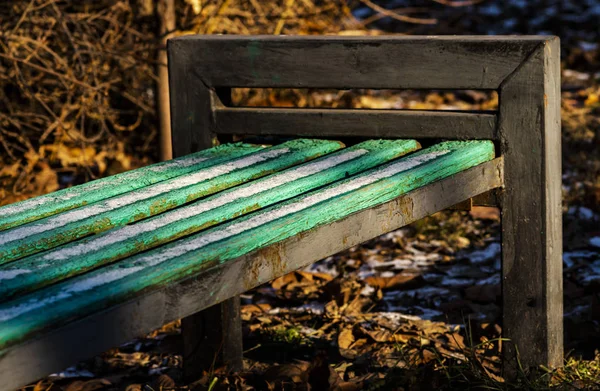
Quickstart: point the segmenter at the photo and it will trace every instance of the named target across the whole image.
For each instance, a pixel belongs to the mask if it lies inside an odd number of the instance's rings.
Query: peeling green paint
[[[83,206],[144,187],[220,163],[227,160],[261,150],[261,146],[239,143],[220,146],[202,151],[179,158],[104,178],[73,187],[64,189],[39,197],[5,206],[0,208],[0,231],[14,227]]]
[[[357,173],[381,164],[419,148],[418,142],[411,140],[399,140],[393,141],[371,140],[315,160],[309,165],[297,166],[232,189],[224,191],[189,205],[149,219],[143,222],[110,231],[59,247],[53,250],[25,258],[0,266],[0,297],[5,299],[84,272],[88,270],[196,232],[217,224],[290,198],[344,178],[348,175]],[[2,279],[2,273],[9,274],[11,270],[31,270],[31,273],[25,273],[10,279]],[[297,178],[299,170],[304,170],[304,174],[308,174],[312,165],[313,174]],[[227,197],[231,198],[228,202],[217,207],[213,206]],[[332,165],[335,161],[340,163],[326,168],[327,164]],[[276,187],[268,187],[278,183],[283,182]],[[163,223],[168,219],[172,220],[167,224]],[[147,231],[144,226],[152,227]],[[105,243],[101,247],[98,243]]]
[[[47,287],[4,303],[0,305],[0,349],[4,349],[20,341],[45,330],[101,310],[115,303],[122,302],[149,290],[153,290],[171,283],[202,272],[217,262],[223,263],[320,226],[339,220],[351,214],[394,199],[421,186],[447,177],[494,158],[493,143],[484,141],[442,143],[319,189],[312,191],[204,231]]]
[[[127,193],[90,204],[59,215],[49,217],[0,232],[0,265],[68,242],[110,228],[124,225],[146,216],[161,212],[261,176],[295,165],[341,148],[343,146],[338,142],[323,140],[304,140],[300,139],[291,141],[232,159],[226,160],[203,169],[198,169],[194,172],[164,181]],[[196,183],[187,183],[204,176]],[[210,172],[214,173],[212,177],[208,176]],[[217,175],[222,170],[223,174]]]

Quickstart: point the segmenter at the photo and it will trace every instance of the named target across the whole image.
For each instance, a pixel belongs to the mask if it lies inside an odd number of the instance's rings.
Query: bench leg
[[[504,158],[504,170],[505,186],[501,199],[502,213],[502,273],[503,307],[503,337],[511,340],[503,344],[504,352],[505,375],[514,379],[523,370],[528,371],[541,365],[559,368],[563,363],[562,213],[561,207],[560,89],[559,48],[558,40],[543,43],[529,57],[500,87],[500,110],[499,114],[501,146]]]
[[[212,368],[225,366],[232,371],[242,370],[242,334],[239,297],[234,297],[210,308],[182,319],[182,330],[184,346],[183,367],[186,380],[192,381],[201,377],[204,370],[208,371]],[[176,158],[203,149],[213,147],[214,125],[212,118],[212,93],[203,83],[198,83],[194,72],[190,70],[190,64],[186,61],[191,55],[174,49],[169,51],[169,80],[170,86],[173,153]],[[220,88],[215,92],[224,103],[230,103],[231,90],[227,88]]]
[[[214,368],[225,366],[231,371],[240,371],[242,367],[242,330],[240,312],[240,301],[238,296],[182,319],[183,353],[183,360],[184,378],[189,382],[199,379],[205,371],[209,371]]]

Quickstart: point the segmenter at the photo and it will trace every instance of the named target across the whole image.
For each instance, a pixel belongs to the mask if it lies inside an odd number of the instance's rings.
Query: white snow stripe
[[[0,270],[0,281],[5,280],[12,279],[20,275],[25,274],[31,273],[33,270],[29,269],[17,268],[13,269],[5,270]]]
[[[208,158],[199,156],[197,157],[192,157],[188,159],[177,160],[173,160],[166,162],[162,165],[154,166],[148,166],[147,169],[149,171],[161,173],[174,168],[184,168],[192,166],[208,160]],[[142,171],[141,175],[145,174]]]
[[[279,156],[289,152],[289,148],[280,148],[257,153],[229,162],[211,167],[195,173],[178,177],[143,188],[90,205],[69,211],[50,217],[39,222],[35,222],[0,233],[0,246],[11,242],[64,226],[70,223],[87,218],[165,193],[176,190],[229,173],[235,170],[244,168]]]
[[[249,219],[228,225],[223,229],[185,241],[180,244],[152,252],[151,254],[139,257],[135,264],[127,268],[117,267],[80,279],[68,282],[60,292],[45,298],[31,298],[27,302],[0,311],[0,321],[7,321],[28,312],[63,299],[68,299],[76,293],[85,292],[121,279],[149,267],[155,266],[169,260],[199,249],[208,245],[234,236],[285,216],[305,209],[332,198],[374,183],[382,179],[390,177],[446,154],[451,150],[442,151],[435,151],[407,158],[391,164],[368,175],[344,182],[320,192],[305,197],[297,201],[255,216]]]
[[[364,155],[369,152],[365,148],[352,151],[345,152],[302,165],[298,167],[271,176],[254,184],[245,185],[204,201],[200,201],[188,206],[184,206],[151,219],[139,222],[133,225],[125,226],[98,236],[85,242],[54,250],[47,253],[43,256],[44,260],[53,261],[62,260],[102,250],[109,246],[126,240],[130,238],[147,232],[151,232],[167,225],[192,216],[197,217],[202,213],[213,210],[219,207],[272,189],[277,187],[326,170]]]
[[[140,257],[140,261],[135,264],[144,263],[148,266],[154,266],[163,262],[183,255],[188,252],[194,251],[208,245],[231,237],[273,221],[284,216],[301,211],[324,201],[374,183],[382,179],[387,178],[448,153],[449,150],[435,151],[403,160],[364,176],[345,182],[322,191],[305,197],[297,201],[255,216],[247,220],[233,223],[224,227],[224,228],[182,243],[176,246],[168,247],[154,252],[150,255]]]
[[[143,266],[124,269],[115,269],[107,271],[99,275],[92,276],[85,280],[73,283],[69,288],[56,294],[42,299],[32,298],[21,304],[0,311],[0,322],[8,321],[22,314],[48,305],[60,300],[70,298],[75,293],[88,290],[90,286],[94,286],[107,284],[113,281],[119,280],[138,271],[143,270]]]
[[[67,201],[82,194],[80,189],[74,187],[73,190],[65,192],[57,196],[33,198],[16,204],[5,207],[2,211],[3,217],[10,216],[41,207],[42,206],[49,203],[58,203]],[[177,161],[170,161],[156,167],[149,166],[146,170],[159,173],[176,167],[185,168],[202,162],[209,159],[206,157],[193,157],[193,158]],[[141,169],[123,173],[115,180],[119,184],[126,182],[137,180],[145,175],[145,170]],[[85,186],[85,192],[97,191],[115,185],[114,181],[103,181],[97,183],[91,182]]]

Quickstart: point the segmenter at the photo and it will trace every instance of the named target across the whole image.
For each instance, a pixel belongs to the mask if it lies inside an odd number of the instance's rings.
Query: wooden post
[[[213,367],[225,366],[231,371],[240,371],[242,367],[242,333],[239,296],[234,296],[233,298],[182,319],[183,349],[183,360],[184,378],[188,383],[198,379],[202,374],[203,370],[209,371]]]
[[[184,346],[183,365],[185,379],[190,382],[201,377],[203,372],[215,367],[226,366],[231,371],[238,371],[242,369],[242,357],[243,351],[239,296],[234,296],[228,300],[182,319],[182,334]],[[169,76],[171,113],[172,144],[174,157],[178,157],[213,146],[214,126],[212,113],[213,99],[217,99],[216,93],[197,79],[196,73],[191,70],[192,64],[186,60],[190,58],[181,46],[169,47]]]
[[[561,163],[560,108],[560,48],[558,38],[548,38],[537,46],[523,62],[501,85],[499,91],[499,128],[502,154],[505,160],[505,188],[501,196],[502,224],[503,336],[513,341],[505,345],[504,362],[507,376],[514,377],[522,367],[526,371],[542,364],[552,367],[560,367],[563,361],[562,262]]]
[[[158,76],[157,87],[157,107],[160,124],[159,133],[159,155],[161,161],[170,160],[173,156],[171,144],[171,130],[169,104],[169,91],[167,61],[166,42],[176,27],[176,19],[175,4],[174,0],[159,0],[157,3],[157,15],[159,22],[159,30],[161,37],[161,47],[158,52],[158,59],[157,72]]]

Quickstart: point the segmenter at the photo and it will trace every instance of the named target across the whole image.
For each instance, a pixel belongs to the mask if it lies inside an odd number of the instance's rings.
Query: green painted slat
[[[4,264],[16,259],[58,246],[90,234],[100,232],[146,218],[225,189],[340,149],[342,144],[334,141],[320,140],[294,140],[235,159],[130,192],[8,230],[0,232],[0,264]]]
[[[80,185],[64,189],[42,196],[0,207],[0,231],[70,210],[166,180],[237,157],[261,150],[261,146],[239,143],[220,146],[168,161],[155,164],[93,181]]]
[[[198,273],[219,263],[223,263],[318,226],[334,222],[354,212],[386,202],[410,191],[494,158],[494,147],[491,141],[454,141],[442,143],[315,191],[311,192],[191,236],[45,288],[0,305],[0,350],[50,327],[98,311],[115,303],[131,298],[140,293]]]
[[[219,193],[215,195],[140,222],[108,231],[94,236],[0,266],[0,302],[99,266],[154,247],[182,236],[192,234],[208,227],[301,194],[374,167],[419,148],[419,144],[413,140],[370,140],[315,160]]]

